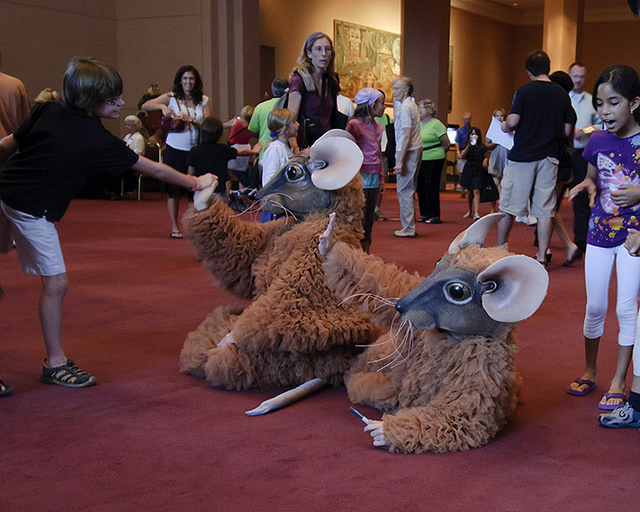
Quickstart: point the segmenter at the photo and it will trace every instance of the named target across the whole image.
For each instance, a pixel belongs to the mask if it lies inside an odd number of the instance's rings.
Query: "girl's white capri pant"
[[[588,244],[585,257],[585,276],[587,299],[586,313],[584,323],[584,336],[588,338],[598,338],[602,336],[604,329],[604,323],[608,304],[609,286],[614,260],[616,264],[617,286],[617,299],[616,310],[619,326],[618,344],[622,346],[634,346],[638,308],[638,293],[640,286],[640,258],[631,256],[623,245],[609,248],[600,247]]]
[[[634,376],[640,377],[640,342],[634,345],[632,361],[633,361],[633,372]]]

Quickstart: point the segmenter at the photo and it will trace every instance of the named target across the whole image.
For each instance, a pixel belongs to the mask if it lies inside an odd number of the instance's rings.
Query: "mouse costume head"
[[[484,217],[475,223],[459,236],[450,246],[449,253],[438,262],[433,273],[396,303],[396,308],[404,319],[420,329],[439,329],[447,331],[458,338],[465,335],[479,335],[490,336],[502,323],[515,323],[532,315],[542,303],[548,288],[548,275],[545,269],[533,259],[522,255],[513,255],[501,248],[483,248],[484,239],[490,229],[504,214],[493,214]]]
[[[350,134],[342,130],[331,130],[317,140],[311,148],[309,158],[297,157],[283,165],[257,195],[263,210],[276,214],[290,213],[300,220],[315,212],[328,211],[333,206],[334,191],[343,188],[354,178],[359,171],[363,161],[363,155]]]

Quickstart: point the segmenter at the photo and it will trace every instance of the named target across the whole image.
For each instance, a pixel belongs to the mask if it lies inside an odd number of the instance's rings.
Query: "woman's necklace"
[[[185,107],[187,111],[188,116],[192,118],[195,122],[197,113],[197,107],[190,96],[185,96]],[[198,144],[198,131],[197,126],[193,123],[188,123],[188,126],[190,134],[190,143],[192,147]],[[190,107],[187,102],[190,102],[196,106]]]

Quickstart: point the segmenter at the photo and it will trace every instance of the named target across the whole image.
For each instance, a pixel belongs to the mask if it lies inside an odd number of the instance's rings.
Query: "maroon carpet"
[[[264,417],[247,418],[244,413],[278,391],[225,392],[177,371],[178,356],[186,334],[219,304],[242,303],[216,289],[207,273],[199,266],[187,241],[171,240],[166,203],[157,197],[139,202],[75,201],[59,227],[71,285],[65,303],[64,336],[67,355],[97,376],[99,385],[78,391],[38,383],[43,348],[36,311],[40,280],[20,273],[15,253],[0,256],[0,280],[6,295],[0,306],[0,378],[15,386],[14,396],[0,399],[0,511],[120,510],[223,511],[336,511],[441,510],[534,511],[637,510],[637,488],[640,435],[637,429],[607,430],[597,426],[597,403],[612,377],[616,354],[616,319],[611,307],[600,353],[598,388],[589,396],[580,399],[565,394],[565,386],[583,370],[582,325],[585,298],[582,261],[563,269],[564,254],[556,237],[551,241],[555,256],[549,267],[551,282],[548,298],[535,316],[519,325],[520,350],[516,360],[525,380],[519,408],[512,423],[488,446],[467,452],[438,455],[393,455],[373,447],[362,423],[349,412],[349,401],[343,388],[321,391],[304,401]],[[443,193],[443,225],[418,226],[418,239],[394,239],[398,221],[376,222],[372,253],[427,275],[454,237],[467,226],[465,201],[452,192]],[[533,229],[517,223],[509,247],[514,251],[532,255]],[[384,197],[383,210],[390,217],[397,217],[397,202],[392,190]],[[372,418],[380,417],[374,409],[360,408]]]

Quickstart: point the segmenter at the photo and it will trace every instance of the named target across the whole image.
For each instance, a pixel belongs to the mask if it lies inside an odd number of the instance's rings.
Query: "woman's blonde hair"
[[[423,99],[418,102],[418,106],[421,107],[425,108],[429,113],[430,111],[430,117],[436,117],[437,113],[437,110],[435,105],[431,99]]]
[[[254,111],[254,107],[250,105],[245,105],[247,106],[244,106],[240,113],[240,117],[246,121],[249,122],[252,116]]]
[[[335,49],[331,38],[326,34],[322,32],[315,32],[308,37],[303,46],[300,54],[297,60],[297,64],[295,70],[299,70],[303,69],[310,73],[313,71],[313,65],[311,60],[308,55],[315,42],[320,39],[325,38],[328,40],[331,46],[332,53],[330,61],[325,71],[328,75],[335,76],[335,70],[334,66],[335,60]]]
[[[291,110],[285,109],[273,109],[268,115],[267,126],[271,133],[271,139],[274,140],[279,136],[287,125],[295,121],[295,114]]]

